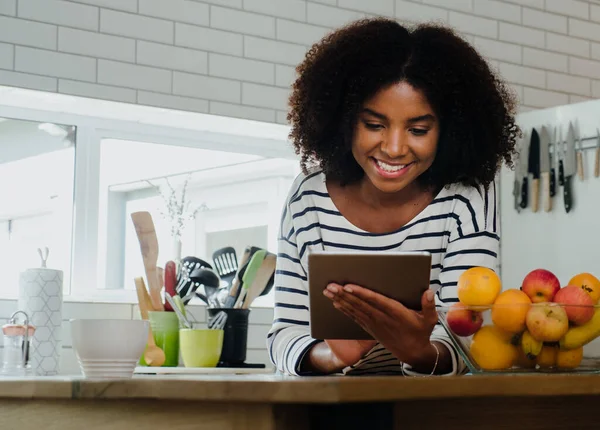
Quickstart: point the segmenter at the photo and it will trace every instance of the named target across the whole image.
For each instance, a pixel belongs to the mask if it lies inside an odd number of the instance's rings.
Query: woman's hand
[[[400,360],[415,367],[429,363],[432,367],[436,352],[430,341],[431,334],[438,320],[433,297],[433,291],[429,290],[422,295],[422,310],[418,312],[409,309],[397,301],[356,285],[349,284],[344,286],[337,284],[330,284],[324,291],[324,295],[332,300],[334,306],[355,321]],[[344,348],[343,352],[348,352],[348,348]],[[353,350],[358,353],[359,348]],[[351,356],[352,360],[357,357]]]

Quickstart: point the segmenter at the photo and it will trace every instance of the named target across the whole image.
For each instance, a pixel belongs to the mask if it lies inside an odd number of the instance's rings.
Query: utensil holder
[[[227,312],[227,320],[224,329],[224,339],[219,364],[223,367],[233,367],[244,363],[246,359],[248,331],[248,326],[250,309],[214,308],[207,308],[208,316],[209,320],[221,311]]]
[[[59,374],[62,343],[62,315],[63,293],[63,271],[43,267],[28,269],[20,273],[19,288],[18,309],[24,311],[30,318],[30,323],[36,327],[32,340],[31,363],[32,372],[39,376],[50,376]]]
[[[162,367],[177,367],[179,363],[179,353],[180,349],[179,336],[179,320],[175,312],[159,311],[149,311],[148,315],[155,343],[160,348],[165,352],[165,361]]]

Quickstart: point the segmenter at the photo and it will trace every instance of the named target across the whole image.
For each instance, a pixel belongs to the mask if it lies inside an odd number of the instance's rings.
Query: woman
[[[431,374],[460,374],[466,368],[438,321],[435,306],[457,301],[456,284],[461,272],[476,265],[496,269],[499,244],[495,177],[504,160],[511,167],[518,130],[514,118],[515,98],[472,47],[448,28],[427,24],[409,30],[392,20],[382,18],[357,21],[331,34],[313,46],[297,69],[299,75],[293,86],[288,117],[292,125],[291,139],[300,158],[303,172],[293,183],[283,212],[275,284],[275,318],[267,340],[271,360],[281,372],[293,375],[342,373],[347,374],[385,373],[410,375]],[[310,338],[307,286],[307,255],[314,249],[377,251],[428,251],[432,253],[431,288],[423,296],[421,313],[410,310],[393,300],[355,285],[329,285],[323,292],[337,308],[356,321],[374,337],[375,341],[323,340]]]

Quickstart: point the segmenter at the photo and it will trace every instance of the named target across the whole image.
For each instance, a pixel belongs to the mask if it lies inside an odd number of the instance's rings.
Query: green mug
[[[195,328],[189,329],[181,329],[179,334],[180,338],[180,342],[181,354],[183,361],[185,367],[216,367],[219,361],[223,345],[224,334],[224,330],[219,330]]]
[[[175,312],[163,311],[149,311],[148,314],[154,340],[157,346],[163,350],[165,354],[165,361],[162,367],[177,367],[179,363],[179,345],[180,341],[179,334],[179,321]],[[144,363],[143,356],[142,358],[142,366]]]

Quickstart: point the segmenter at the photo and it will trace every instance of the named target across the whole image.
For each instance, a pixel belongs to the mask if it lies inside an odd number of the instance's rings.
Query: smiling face
[[[439,121],[424,94],[404,81],[392,85],[381,90],[364,103],[362,111],[358,115],[352,143],[352,154],[365,173],[364,180],[383,193],[396,193],[418,185],[415,180],[431,166],[435,157],[439,135]]]

